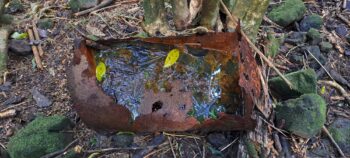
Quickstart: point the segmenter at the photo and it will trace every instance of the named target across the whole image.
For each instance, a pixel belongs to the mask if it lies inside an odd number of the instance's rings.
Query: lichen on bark
[[[143,25],[144,29],[149,35],[154,36],[160,33],[160,34],[167,35],[169,34],[169,27],[165,18],[166,14],[164,0],[145,0],[143,1],[144,15],[144,21]]]
[[[213,29],[217,21],[217,19],[219,15],[219,5],[220,0],[203,0],[203,3],[201,15],[200,25],[207,28],[211,30]]]
[[[181,30],[186,29],[186,28],[190,23],[190,15],[189,11],[188,4],[187,0],[171,0],[172,7],[172,11],[174,15],[174,23],[177,30]]]

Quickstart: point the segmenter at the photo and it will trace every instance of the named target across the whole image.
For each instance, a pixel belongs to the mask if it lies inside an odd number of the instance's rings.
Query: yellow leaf
[[[163,68],[167,68],[170,67],[177,62],[178,58],[179,58],[180,52],[178,49],[172,49],[168,54],[165,60]]]
[[[326,90],[325,86],[322,86],[321,90],[320,91],[321,94],[325,94]]]
[[[106,67],[104,63],[103,62],[99,62],[96,68],[96,77],[99,82],[103,81],[102,80],[104,75],[105,75],[106,71]]]

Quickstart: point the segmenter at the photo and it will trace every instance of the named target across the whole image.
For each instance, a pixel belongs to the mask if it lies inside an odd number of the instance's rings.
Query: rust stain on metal
[[[251,115],[254,105],[254,99],[260,95],[260,83],[257,70],[257,66],[248,43],[242,39],[238,32],[232,33],[209,33],[202,35],[196,35],[184,37],[174,37],[156,38],[134,39],[100,41],[99,44],[106,45],[111,45],[116,42],[141,41],[148,43],[155,44],[175,45],[179,48],[192,47],[210,50],[215,50],[224,53],[232,53],[232,57],[239,63],[237,78],[226,78],[224,83],[228,83],[230,85],[221,85],[228,91],[238,92],[241,96],[241,103],[244,107],[244,116],[221,113],[220,112],[217,119],[207,119],[201,122],[187,114],[192,107],[191,92],[179,92],[183,83],[179,81],[172,82],[171,88],[171,92],[160,92],[156,93],[150,90],[146,92],[138,110],[140,114],[135,120],[132,119],[130,111],[122,105],[118,105],[111,97],[105,94],[96,82],[95,71],[96,65],[92,49],[88,48],[84,41],[77,41],[75,47],[73,66],[69,75],[69,85],[74,103],[74,107],[78,113],[81,119],[87,126],[99,131],[114,131],[118,130],[140,132],[171,131],[177,131],[200,130],[206,131],[229,130],[246,130],[255,128],[255,121],[251,119]]]

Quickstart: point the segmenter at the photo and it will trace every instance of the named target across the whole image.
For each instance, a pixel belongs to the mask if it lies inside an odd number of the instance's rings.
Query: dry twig
[[[40,38],[37,27],[35,22],[32,23],[33,29],[35,40],[40,41]],[[43,57],[44,53],[41,43],[39,43],[38,48],[39,53],[40,57]]]
[[[332,136],[329,132],[327,128],[324,126],[323,126],[322,130],[330,139],[333,144],[337,149],[341,156],[345,158],[346,157],[342,150],[341,149]]]
[[[43,67],[40,56],[37,46],[36,47],[33,43],[32,48],[35,60],[36,63],[39,69],[43,70]],[[34,38],[34,35],[32,29],[27,29],[27,30],[29,37],[30,40],[32,41],[36,40]]]
[[[337,14],[338,19],[339,18],[343,21],[350,27],[350,21],[342,15],[341,14]]]
[[[249,44],[260,57],[266,62],[268,66],[275,70],[278,75],[286,82],[290,89],[291,88],[292,90],[293,86],[292,83],[282,74],[268,58],[254,45],[244,32],[242,29],[241,32],[242,36],[246,39]],[[235,21],[233,22],[238,22],[238,19],[231,14],[222,0],[220,0],[220,2],[226,13],[229,16],[230,20]]]
[[[15,109],[11,109],[6,111],[0,112],[0,119],[9,118],[10,117],[14,117],[17,113],[17,111]]]
[[[75,17],[87,14],[94,11],[102,8],[106,6],[107,6],[113,2],[113,0],[105,0],[101,2],[101,3],[94,7],[80,12],[75,13],[74,16],[77,16]]]
[[[349,95],[343,87],[336,82],[334,81],[325,81],[321,80],[317,82],[320,84],[325,84],[333,87],[337,89],[343,96],[347,101],[350,105],[350,97]]]
[[[40,158],[54,158],[60,155],[65,152],[69,149],[75,144],[78,142],[78,139],[76,139],[69,144],[63,149],[49,154],[43,156]]]

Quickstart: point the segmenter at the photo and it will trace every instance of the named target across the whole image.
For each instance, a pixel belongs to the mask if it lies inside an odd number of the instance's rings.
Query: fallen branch
[[[341,14],[337,14],[338,19],[339,18],[343,21],[350,27],[350,21],[342,15]]]
[[[268,66],[275,70],[276,73],[286,82],[290,89],[293,89],[293,86],[291,82],[282,74],[268,58],[254,45],[244,32],[242,29],[241,32],[242,36],[246,39],[249,44],[260,57],[266,62]],[[230,19],[231,20],[235,22],[236,22],[240,21],[230,13],[226,6],[223,2],[224,1],[220,0],[220,2],[226,13]]]
[[[33,52],[35,60],[36,63],[39,69],[43,70],[43,66],[40,58],[40,54],[39,54],[37,46],[33,44],[32,47]],[[35,40],[34,37],[32,29],[27,29],[27,30],[29,37],[30,41],[34,41]]]
[[[49,154],[43,156],[40,158],[53,158],[58,156],[65,152],[72,147],[72,146],[78,142],[78,139],[76,139],[69,144],[63,149]]]
[[[334,81],[327,81],[319,80],[318,83],[321,84],[325,84],[333,87],[337,89],[347,101],[350,105],[350,97],[349,95],[343,87],[336,82]]]
[[[32,23],[33,29],[35,40],[40,41],[40,38],[37,27],[35,22]],[[38,46],[39,55],[42,57],[44,54],[43,48],[42,47],[40,42]]]
[[[137,150],[149,148],[153,148],[157,146],[147,146],[145,147],[137,147],[121,148],[107,148],[103,149],[89,150],[83,152],[87,154],[98,153],[113,152],[117,151],[128,150]]]
[[[113,2],[113,0],[105,0],[101,2],[101,3],[94,7],[80,12],[75,13],[74,16],[77,16],[75,17],[87,14],[94,11],[102,8],[106,6],[107,6]]]
[[[323,126],[322,130],[329,138],[333,144],[337,149],[341,156],[345,158],[346,157],[342,150],[341,149],[332,136],[329,132],[327,128],[324,126]]]
[[[17,113],[18,112],[14,109],[10,109],[12,110],[3,111],[5,112],[0,112],[0,119],[9,118],[10,117],[14,117]]]

